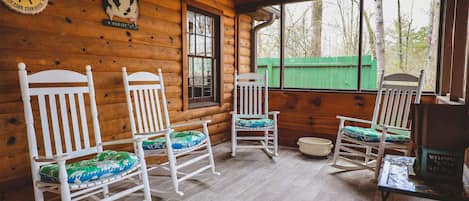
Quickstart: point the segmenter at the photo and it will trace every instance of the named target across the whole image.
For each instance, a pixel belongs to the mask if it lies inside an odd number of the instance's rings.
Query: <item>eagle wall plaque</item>
[[[103,0],[103,6],[105,11],[109,18],[110,19],[103,19],[102,23],[107,26],[109,26],[121,28],[134,30],[138,30],[137,21],[139,13],[139,0]],[[131,23],[116,21],[114,20],[115,17],[126,19]]]
[[[40,12],[45,9],[48,3],[48,0],[2,0],[9,8],[23,14],[36,14]]]

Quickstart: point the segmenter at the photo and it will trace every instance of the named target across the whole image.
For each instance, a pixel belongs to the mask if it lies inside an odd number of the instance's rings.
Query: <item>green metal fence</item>
[[[285,58],[285,75],[284,80],[286,88],[299,88],[322,89],[357,89],[358,69],[358,56],[342,56],[340,57],[329,57],[307,58]],[[376,62],[371,56],[367,55],[362,57],[361,89],[376,89],[376,81],[377,75]],[[268,69],[269,75],[269,87],[280,87],[280,70],[279,66],[280,60],[279,58],[258,58],[258,73],[264,73],[266,69]]]

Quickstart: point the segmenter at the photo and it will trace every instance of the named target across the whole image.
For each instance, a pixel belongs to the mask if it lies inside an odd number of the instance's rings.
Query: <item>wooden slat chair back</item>
[[[31,158],[31,167],[36,200],[44,200],[43,193],[48,188],[50,192],[61,193],[62,200],[79,199],[96,193],[91,189],[85,189],[89,186],[95,189],[103,188],[104,197],[108,197],[108,187],[105,182],[99,182],[82,185],[68,185],[65,167],[66,160],[73,159],[103,152],[103,143],[101,139],[92,73],[90,65],[86,66],[86,75],[66,70],[47,70],[27,75],[25,63],[19,63],[19,76],[27,128],[29,151]],[[60,182],[59,187],[53,185],[49,186],[43,184],[39,185],[40,180],[39,171],[41,165],[57,163],[59,167],[64,169],[59,171]],[[35,129],[34,117],[40,117],[40,129]],[[91,129],[88,123],[89,115],[91,119]],[[144,187],[133,188],[134,192]],[[110,197],[122,197],[123,194]],[[84,188],[81,193],[76,191]],[[33,108],[33,103],[37,103]],[[73,194],[70,190],[75,191]]]
[[[265,71],[264,75],[256,73],[250,73],[238,74],[235,71],[233,104],[232,119],[232,156],[235,156],[237,148],[250,149],[250,148],[257,149],[263,149],[270,156],[278,156],[278,139],[277,118],[278,112],[269,112],[268,105],[268,72]],[[256,119],[273,121],[273,125],[269,126],[253,127],[240,126],[236,124],[241,121],[249,122]],[[264,136],[238,136],[238,131],[250,132],[248,131],[259,132],[264,132]],[[259,141],[261,145],[238,145],[238,141]],[[272,118],[268,119],[270,115]]]
[[[409,153],[409,143],[411,131],[411,124],[410,113],[411,105],[420,103],[423,85],[424,76],[424,72],[422,69],[418,77],[408,74],[401,73],[384,76],[384,71],[382,72],[377,93],[372,120],[366,120],[349,117],[337,116],[340,121],[339,126],[333,162],[333,166],[342,169],[354,170],[357,169],[369,169],[375,171],[375,178],[378,177],[385,149],[391,149],[402,152],[406,155]],[[347,127],[344,122],[356,122],[369,125],[368,128]],[[338,159],[342,159],[350,163],[354,166],[337,165]]]
[[[234,90],[234,97],[235,97],[233,106],[237,108],[238,117],[243,118],[268,118],[268,75],[266,70],[265,75],[261,75],[257,73],[247,73],[239,75],[235,74],[235,86],[238,86],[239,90],[237,89]]]
[[[384,125],[397,128],[410,129],[411,122],[410,121],[410,110],[412,103],[419,105],[422,93],[423,69],[418,77],[408,74],[399,73],[381,77],[374,110],[372,122],[372,126],[379,129],[379,125]]]
[[[208,129],[208,124],[211,120],[204,120],[184,123],[182,124],[171,124],[168,113],[168,109],[162,71],[158,68],[158,74],[147,72],[136,72],[129,75],[125,66],[122,70],[130,122],[133,137],[144,137],[145,139],[156,138],[165,138],[166,149],[145,150],[145,156],[168,156],[168,162],[161,164],[152,164],[148,171],[154,170],[158,168],[169,170],[175,192],[183,197],[183,192],[179,190],[179,183],[204,171],[210,169],[214,175],[220,175],[215,170],[215,166]],[[202,126],[205,140],[196,145],[176,150],[171,146],[173,143],[171,135],[175,128],[190,126],[195,125]],[[209,164],[189,173],[181,173],[180,170],[196,162],[208,159]],[[199,154],[206,151],[206,153],[179,164],[177,162],[177,157],[192,154]],[[155,189],[151,189],[152,192],[161,193],[162,191]],[[183,177],[178,177],[178,173],[184,175]]]
[[[139,72],[128,75],[125,68],[123,69],[123,74],[124,84],[126,96],[128,104],[128,109],[129,115],[132,134],[141,133],[154,133],[170,128],[170,123],[165,93],[164,82],[163,82],[161,70],[158,71],[158,75],[147,72]]]
[[[20,84],[23,94],[23,98],[26,115],[29,149],[32,157],[39,157],[38,147],[43,147],[45,153],[45,157],[53,157],[66,155],[79,157],[80,156],[101,152],[102,146],[100,131],[98,123],[96,103],[94,93],[93,80],[91,72],[91,68],[87,65],[87,74],[85,75],[76,72],[64,70],[51,70],[39,72],[31,75],[27,75],[24,64],[20,64]],[[43,146],[36,141],[36,131],[34,128],[33,112],[31,103],[31,99],[36,99],[38,104],[41,127],[41,138],[43,142]],[[79,83],[86,84],[86,86],[38,87],[30,87],[30,84],[55,84]],[[94,142],[90,138],[90,134],[88,126],[87,117],[87,113],[91,114],[92,129],[94,137]],[[89,98],[89,103],[85,104],[85,98]],[[88,111],[86,105],[90,105]]]

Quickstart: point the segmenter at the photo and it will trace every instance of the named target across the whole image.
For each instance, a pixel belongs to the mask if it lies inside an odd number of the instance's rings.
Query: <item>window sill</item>
[[[377,90],[371,91],[373,90],[363,90],[361,91],[355,90],[327,89],[308,89],[290,88],[286,88],[282,89],[278,88],[270,88],[269,86],[269,91],[288,92],[306,92],[325,93],[335,93],[354,94],[376,94],[377,92]],[[422,95],[431,96],[436,96],[436,93],[431,91],[424,91],[423,90]]]
[[[459,101],[451,101],[449,98],[449,96],[437,96],[436,99],[438,104],[442,104],[455,105],[464,105],[464,101],[463,99],[459,99]]]
[[[218,102],[199,102],[197,103],[189,103],[189,109],[208,108],[206,107],[220,106],[220,103]]]

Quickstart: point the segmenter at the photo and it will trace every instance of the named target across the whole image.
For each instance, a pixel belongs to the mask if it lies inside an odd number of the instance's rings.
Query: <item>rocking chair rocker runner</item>
[[[410,108],[412,101],[416,104],[420,103],[424,73],[422,69],[419,77],[407,74],[392,74],[385,77],[383,71],[376,99],[372,121],[340,116],[336,116],[340,121],[332,167],[343,169],[350,170],[369,169],[375,172],[375,179],[378,177],[385,149],[390,149],[402,152],[407,156],[409,153],[411,125],[410,118]],[[346,126],[344,122],[352,122],[371,125],[368,127]],[[339,158],[354,165],[352,166],[337,165]]]
[[[268,75],[266,71],[264,76],[254,73],[237,74],[235,71],[233,107],[235,110],[231,112],[232,116],[232,156],[235,157],[237,148],[254,149],[262,149],[270,156],[278,156],[278,140],[277,117],[279,113],[278,111],[268,112]],[[238,136],[238,131],[247,132],[264,132],[264,136]],[[238,145],[238,141],[259,141],[261,145]],[[268,117],[272,115],[272,119]],[[238,94],[238,87],[239,89],[239,97]]]
[[[60,194],[62,201],[79,200],[90,197],[95,199],[114,200],[143,189],[145,200],[150,201],[151,197],[145,162],[143,155],[142,138],[135,138],[135,143],[132,139],[102,142],[100,132],[91,67],[86,67],[86,75],[66,70],[47,70],[28,75],[25,69],[25,64],[19,63],[19,76],[26,122],[35,200],[40,201],[44,200],[44,192]],[[127,152],[103,151],[103,147],[109,145],[122,144],[125,143],[136,144],[136,154]],[[109,193],[109,185],[123,181],[132,182],[133,187],[113,194]],[[89,94],[89,106],[91,114],[92,129],[95,140],[90,139],[86,113],[85,94]],[[39,105],[40,129],[35,127],[32,103]],[[90,155],[96,154],[95,158],[66,164],[67,161]],[[39,84],[42,86],[30,87],[30,84]],[[40,130],[41,135],[36,134]],[[64,85],[58,88],[57,85]],[[53,85],[48,87],[43,85]]]
[[[181,196],[183,196],[183,192],[179,190],[179,183],[192,177],[206,170],[211,169],[212,174],[219,175],[215,170],[215,166],[207,124],[211,121],[207,120],[196,121],[180,124],[171,125],[169,119],[163,76],[160,68],[157,75],[149,72],[138,72],[128,75],[125,66],[122,70],[130,120],[131,130],[133,136],[139,136],[147,138],[143,142],[143,146],[145,157],[152,156],[168,156],[168,162],[150,167],[148,171],[158,168],[169,170],[175,191]],[[180,172],[181,169],[202,160],[206,160],[209,164],[189,173]],[[200,153],[202,148],[205,148],[206,153],[179,164],[177,162],[177,157],[183,155]],[[199,125],[203,127],[203,132],[197,131],[174,132],[173,128],[178,128]],[[160,193],[155,189],[151,189],[152,192]],[[156,138],[151,140],[148,138]],[[178,177],[179,173],[182,177]]]

